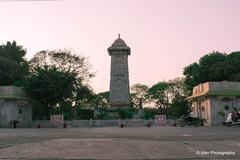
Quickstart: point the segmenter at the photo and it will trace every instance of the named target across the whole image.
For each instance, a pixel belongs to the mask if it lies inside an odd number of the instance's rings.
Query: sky
[[[182,77],[184,67],[198,60],[204,55],[213,51],[218,51],[228,53],[240,50],[240,0],[70,0],[40,1],[0,0],[0,44],[15,40],[27,50],[26,58],[30,59],[38,52],[42,50],[67,49],[71,49],[77,55],[89,57],[89,61],[92,65],[92,71],[96,72],[96,76],[92,79],[90,84],[96,93],[109,90],[110,74],[110,57],[108,54],[107,49],[120,34],[122,38],[131,49],[131,54],[129,57],[129,73],[130,85],[141,83],[150,86],[160,81],[173,79],[177,77]]]

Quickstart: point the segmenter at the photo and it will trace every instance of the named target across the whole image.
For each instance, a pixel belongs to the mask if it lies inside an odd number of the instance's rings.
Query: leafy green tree
[[[167,81],[159,82],[151,87],[148,91],[149,97],[153,103],[157,108],[157,110],[153,109],[146,108],[144,111],[144,116],[146,119],[155,117],[156,114],[165,114],[169,117],[173,118],[177,118],[183,115],[183,114],[187,114],[189,110],[189,106],[187,101],[186,99],[188,94],[187,93],[187,89],[184,82],[186,80],[183,78],[175,78],[175,79]]]
[[[104,108],[105,109],[109,107],[109,100],[110,92],[108,91],[104,91],[106,92],[101,92],[96,95],[96,107],[99,108]]]
[[[200,79],[199,81],[200,77],[199,79],[200,76],[199,69],[200,71],[198,63],[194,63],[192,64],[191,64],[188,66],[184,68],[184,72],[183,73],[185,76],[185,83],[186,87],[188,90],[188,95],[191,95],[192,94],[192,90],[194,86],[195,86],[199,83]]]
[[[93,118],[93,113],[94,109],[96,106],[96,96],[95,94],[89,86],[84,85],[82,86],[78,86],[76,90],[76,96],[74,96],[73,100],[75,105],[72,107],[74,107],[75,117],[77,119],[88,119]]]
[[[67,73],[60,71],[58,71],[56,67],[45,67],[44,69],[40,68],[36,69],[35,73],[30,76],[26,84],[26,88],[27,92],[32,98],[40,101],[42,105],[46,107],[45,109],[47,113],[47,118],[51,117],[50,116],[50,113],[52,113],[55,106],[60,104],[64,102],[73,96],[74,86],[76,82],[76,78],[73,74]]]
[[[19,79],[17,75],[18,75],[18,64],[16,62],[0,57],[0,85],[4,86],[5,85],[11,85],[18,79]]]
[[[131,100],[134,108],[142,108],[142,106],[148,102],[148,91],[149,87],[146,85],[138,83],[139,84],[136,84],[132,85],[131,90]]]
[[[88,85],[88,80],[95,75],[90,71],[91,67],[88,62],[87,58],[79,56],[74,55],[68,50],[58,50],[56,51],[42,51],[36,54],[29,62],[31,74],[28,79],[27,88],[29,94],[34,98],[40,101],[46,107],[48,118],[50,113],[59,112],[63,113],[67,117],[74,115],[76,119],[80,113],[81,109],[86,108],[93,108],[94,104],[93,103],[95,99],[94,94]],[[64,107],[68,105],[68,108]]]
[[[53,66],[57,68],[60,71],[68,73],[75,74],[78,81],[79,81],[80,85],[84,84],[86,86],[90,78],[94,77],[94,73],[91,72],[91,66],[88,61],[89,60],[85,57],[79,56],[72,54],[70,50],[59,50],[53,51],[43,50],[45,51],[38,52],[30,61],[30,66],[33,71],[38,68],[44,68],[44,66]]]
[[[118,113],[120,118],[123,119],[131,119],[133,117],[133,113],[132,109],[119,109],[119,112]]]
[[[154,108],[144,108],[144,119],[148,120],[149,119],[155,119],[155,116],[161,113],[159,110],[160,109]]]
[[[231,81],[240,81],[240,52],[234,52],[232,53],[228,55],[227,54],[227,58],[223,66],[222,66],[224,74],[226,80]]]
[[[188,66],[184,68],[183,74],[185,75],[185,83],[187,87],[188,91],[188,95],[191,95],[193,87],[199,84],[199,83],[203,83],[209,81],[221,81],[229,79],[230,80],[232,80],[228,78],[229,76],[230,70],[226,71],[224,68],[229,65],[226,61],[228,58],[229,57],[225,54],[220,52],[212,52],[200,58],[199,61],[189,65]],[[231,70],[233,69],[232,67]]]
[[[110,92],[108,91],[104,91],[106,92],[101,92],[95,95],[95,110],[99,111],[97,112],[98,114],[96,116],[97,119],[109,119],[109,114],[107,110],[109,107],[109,100]]]
[[[185,78],[176,78],[172,80],[170,80],[168,81],[169,85],[168,92],[170,101],[174,100],[172,99],[177,99],[181,97],[185,97],[186,98],[188,96],[187,89],[184,82],[185,80]]]
[[[69,99],[68,99],[64,101],[60,103],[59,103],[53,107],[53,114],[63,114],[65,120],[73,120],[75,117],[73,105],[73,102]]]
[[[172,80],[169,80],[170,87],[169,91],[170,95],[170,103],[169,107],[168,107],[166,112],[168,117],[173,118],[179,118],[182,116],[189,114],[190,108],[190,106],[187,100],[186,101],[187,96],[188,98],[187,89],[184,83],[184,78],[176,78]]]
[[[169,100],[170,96],[169,93],[169,89],[171,85],[171,84],[165,81],[161,81],[163,82],[159,82],[151,87],[148,91],[149,97],[150,97],[150,101],[155,104],[155,106],[159,108],[162,112],[164,112],[164,108],[168,107],[169,105]]]
[[[109,115],[106,109],[107,108],[101,108],[100,107],[99,112],[96,118],[97,119],[99,119],[104,120],[109,119]]]
[[[75,103],[75,107],[78,107],[84,109],[94,109],[95,105],[96,105],[95,102],[95,95],[93,91],[89,86],[84,85],[82,86],[78,86],[77,90],[76,91],[76,95],[74,101]]]
[[[93,119],[94,117],[94,110],[88,109],[77,108],[77,115],[76,119],[80,119],[85,120]]]
[[[210,72],[212,68],[214,68],[216,63],[224,62],[226,59],[226,55],[222,53],[218,52],[213,52],[211,53],[206,55],[200,58],[199,62],[199,66],[200,70],[199,71],[201,76],[199,78],[200,81],[198,82],[202,83],[208,81],[212,81],[216,80],[215,75],[214,76],[212,72]],[[223,76],[222,78],[224,78]]]
[[[18,46],[16,42],[14,40],[11,44],[11,42],[7,42],[6,45],[0,45],[0,85],[11,85],[22,86],[28,74],[29,69],[27,61],[24,58],[26,51],[22,46]]]
[[[24,57],[26,53],[26,48],[25,50],[22,46],[18,46],[16,42],[17,41],[13,41],[11,44],[11,42],[7,42],[6,45],[0,45],[0,56],[3,58],[14,61],[19,64],[25,61]]]
[[[180,118],[182,116],[189,115],[190,111],[191,111],[191,107],[186,99],[186,97],[180,96],[179,98],[175,97],[172,101],[171,105],[170,106],[167,110],[167,117],[170,118]]]
[[[184,68],[184,72],[183,73],[185,76],[185,83],[187,87],[188,91],[188,94],[191,95],[193,87],[199,84],[199,83],[203,83],[209,81],[225,81],[223,80],[232,81],[240,81],[240,71],[239,73],[240,67],[240,52],[233,52],[229,54],[228,55],[220,52],[213,52],[211,53],[206,55],[200,58],[198,62],[191,64]]]

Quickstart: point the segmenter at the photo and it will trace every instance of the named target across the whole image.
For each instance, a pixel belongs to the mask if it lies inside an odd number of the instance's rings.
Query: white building
[[[192,104],[192,110],[194,114],[198,117],[206,119],[206,125],[212,126],[213,125],[221,125],[222,123],[225,119],[228,113],[232,111],[235,106],[238,109],[240,109],[240,82],[233,82],[223,81],[221,82],[208,82],[201,84],[198,85],[193,88],[193,92],[192,96],[188,97],[188,99]],[[225,117],[222,117],[220,113],[225,113]]]

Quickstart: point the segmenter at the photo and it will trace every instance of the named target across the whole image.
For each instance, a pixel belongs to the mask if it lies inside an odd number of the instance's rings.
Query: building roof
[[[203,92],[200,94],[194,95],[187,98],[187,100],[191,100],[206,96],[240,96],[240,90],[215,90],[213,91]]]
[[[0,100],[11,100],[9,99],[13,100],[11,99],[18,100],[23,100],[30,101],[30,98],[27,97],[25,91],[23,87],[9,86],[0,86]]]
[[[0,95],[0,100],[3,100],[1,99],[6,100],[12,99],[17,100],[22,100],[31,101],[31,99],[27,97],[20,96],[14,95]]]

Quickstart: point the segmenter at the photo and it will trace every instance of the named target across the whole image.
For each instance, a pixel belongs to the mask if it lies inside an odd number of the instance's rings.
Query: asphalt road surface
[[[78,128],[56,129],[48,128],[34,129],[0,129],[0,159],[40,159],[44,160],[51,159],[240,159],[240,127],[183,127],[185,128],[176,127],[126,128],[107,127],[103,128]]]

